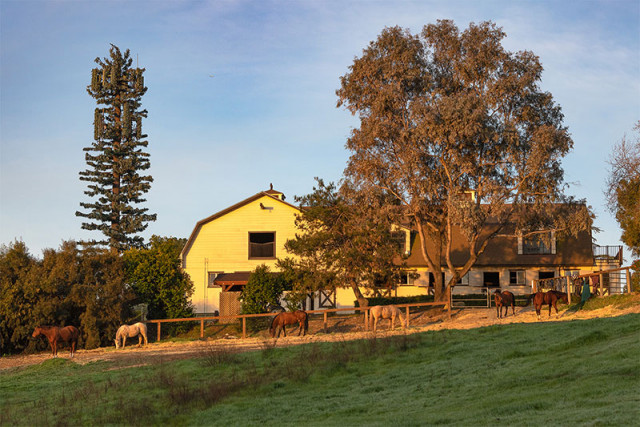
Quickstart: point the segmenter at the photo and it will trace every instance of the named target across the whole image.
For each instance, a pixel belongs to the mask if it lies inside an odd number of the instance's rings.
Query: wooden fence
[[[577,275],[534,280],[532,282],[532,293],[542,289],[552,289],[564,291],[568,294],[569,302],[571,304],[571,296],[578,285],[589,285],[599,290],[599,294],[603,295],[608,291],[610,295],[613,289],[617,293],[628,293],[632,292],[631,267],[622,267],[618,268],[598,271],[581,275]],[[611,280],[612,276],[616,280]],[[617,286],[613,285],[617,282]]]
[[[221,316],[213,316],[170,319],[156,319],[148,320],[148,323],[155,323],[157,326],[157,341],[161,341],[161,325],[164,323],[189,322],[200,322],[200,338],[204,338],[204,327],[205,321],[242,319],[242,339],[246,338],[246,318],[274,317],[278,313],[263,313],[261,314],[252,314]],[[309,314],[323,315],[323,328],[325,332],[327,331],[328,319],[328,313],[332,313],[348,311],[359,311],[364,312],[364,326],[365,330],[369,330],[370,316],[369,311],[371,307],[354,307],[350,308],[339,308],[320,310],[309,310],[305,312]],[[406,326],[409,327],[410,309],[412,307],[439,306],[448,307],[448,316],[451,317],[451,306],[450,302],[424,302],[422,303],[394,304],[397,308],[404,308],[406,311]]]

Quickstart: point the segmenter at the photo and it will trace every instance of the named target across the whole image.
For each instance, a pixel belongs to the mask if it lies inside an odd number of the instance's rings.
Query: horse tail
[[[139,331],[142,335],[144,340],[145,345],[149,344],[148,343],[147,331],[147,327],[145,323],[143,322],[139,322]]]
[[[402,309],[395,307],[397,308],[401,323],[402,323],[402,326],[406,328],[407,323],[407,319],[405,315],[403,314],[403,310],[400,310]]]
[[[274,334],[276,326],[275,322],[279,315],[278,313],[272,320],[270,326],[270,331],[272,338]]]
[[[530,294],[527,298],[527,300],[525,304],[523,305],[527,306],[530,305],[530,304],[532,300],[536,294],[534,293]]]
[[[80,331],[79,328],[73,327],[72,333],[73,339],[76,342],[76,344],[79,339],[80,335]]]
[[[304,328],[305,332],[308,331],[308,325],[309,325],[308,321],[308,317],[309,317],[307,313],[305,312],[304,311],[305,316],[304,317]]]

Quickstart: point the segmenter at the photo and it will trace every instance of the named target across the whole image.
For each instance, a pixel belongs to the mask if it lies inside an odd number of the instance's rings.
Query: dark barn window
[[[275,258],[275,232],[249,232],[249,258]]]
[[[555,272],[553,271],[539,271],[538,274],[539,279],[550,279],[555,277]]]
[[[485,287],[499,287],[500,285],[500,276],[499,272],[484,272],[483,283]]]

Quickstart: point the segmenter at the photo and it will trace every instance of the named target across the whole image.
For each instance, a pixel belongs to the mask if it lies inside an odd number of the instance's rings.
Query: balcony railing
[[[593,245],[593,246],[594,263],[599,262],[617,262],[621,266],[623,262],[623,245],[607,246]]]

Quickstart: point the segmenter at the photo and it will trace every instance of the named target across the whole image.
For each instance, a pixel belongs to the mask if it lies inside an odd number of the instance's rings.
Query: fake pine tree
[[[88,169],[80,173],[80,180],[88,183],[85,193],[93,201],[79,204],[86,210],[75,215],[88,219],[82,225],[83,229],[101,231],[104,239],[88,242],[93,244],[106,245],[114,252],[121,252],[127,249],[143,246],[143,238],[135,234],[146,230],[149,222],[156,220],[156,215],[147,213],[149,209],[138,206],[146,201],[142,196],[150,190],[152,177],[139,174],[150,167],[149,155],[145,150],[148,144],[142,131],[142,119],[147,117],[147,111],[141,108],[141,99],[147,90],[144,84],[144,68],[132,68],[132,60],[128,49],[122,54],[118,47],[111,45],[110,56],[103,59],[96,58],[97,67],[92,70],[91,83],[86,89],[98,104],[94,116],[94,141],[90,147],[84,148]]]

